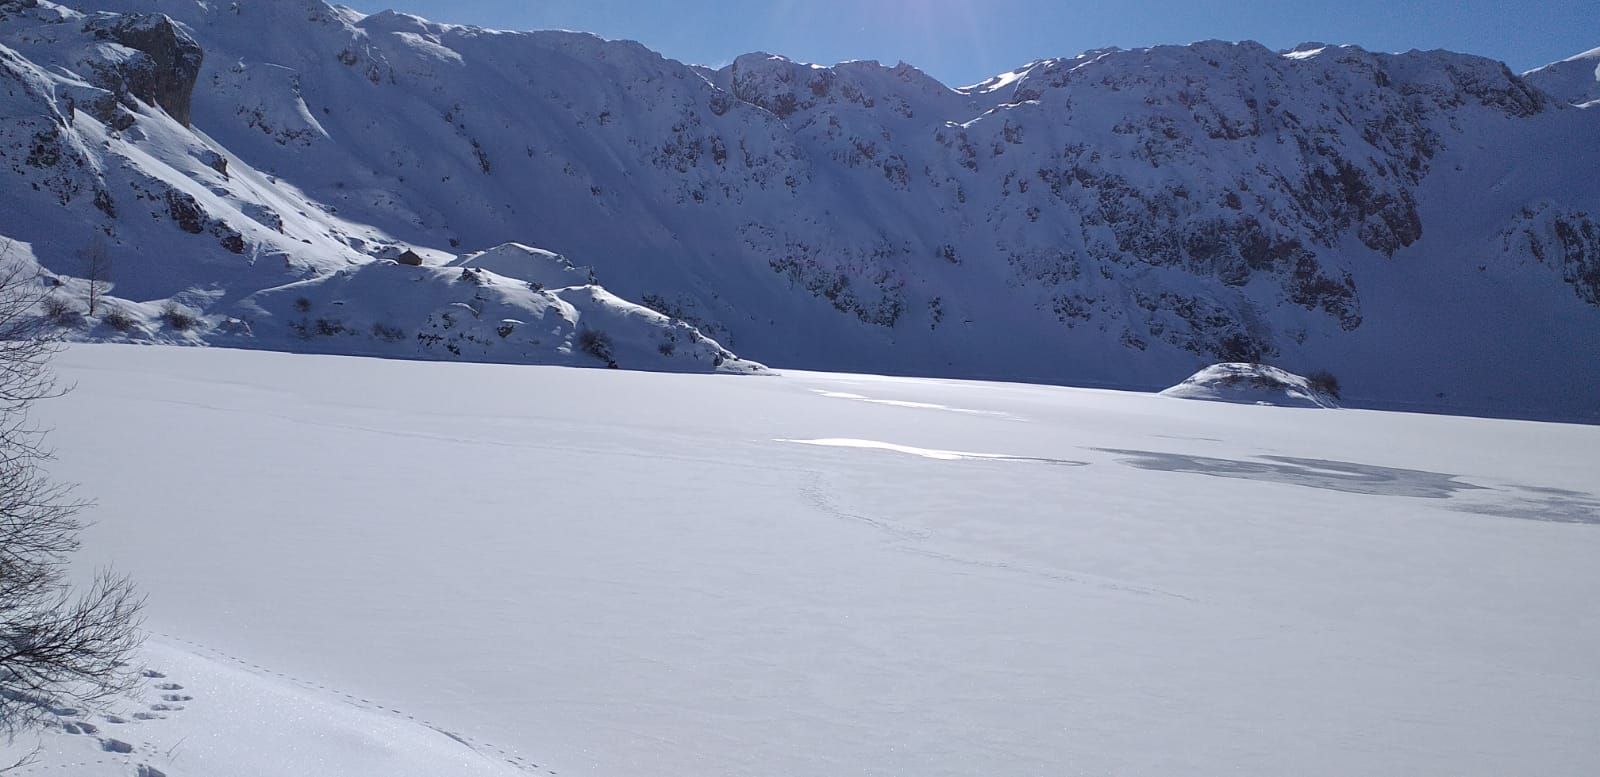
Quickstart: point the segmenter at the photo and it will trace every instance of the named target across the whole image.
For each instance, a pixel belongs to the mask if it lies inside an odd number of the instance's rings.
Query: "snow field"
[[[1189,402],[1125,392],[796,372],[760,379],[485,365],[452,365],[219,350],[75,346],[59,359],[76,392],[40,408],[60,450],[59,475],[84,482],[99,502],[83,559],[132,572],[151,595],[151,627],[451,730],[566,775],[1097,774],[1590,774],[1600,757],[1590,724],[1600,712],[1600,625],[1594,614],[1600,507],[1592,482],[1600,428],[1406,414]]]

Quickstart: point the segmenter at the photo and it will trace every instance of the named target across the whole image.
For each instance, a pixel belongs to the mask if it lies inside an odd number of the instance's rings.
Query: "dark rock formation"
[[[204,53],[200,46],[170,18],[159,14],[124,14],[120,15],[96,15],[86,24],[85,31],[100,39],[111,41],[141,53],[142,57],[115,64],[107,63],[97,69],[105,87],[161,107],[175,119],[186,126],[190,123],[192,94],[199,75]]]

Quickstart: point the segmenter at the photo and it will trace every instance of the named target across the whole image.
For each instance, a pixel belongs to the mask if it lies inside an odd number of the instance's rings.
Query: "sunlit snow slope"
[[[1600,622],[1598,428],[1350,410],[1265,407],[1093,390],[801,373],[761,379],[98,345],[73,347],[59,361],[76,392],[39,407],[62,457],[55,469],[99,499],[82,562],[116,563],[150,592],[150,627],[342,699],[460,734],[467,749],[591,777],[915,775],[1592,775],[1600,761]],[[229,700],[206,692],[185,712],[198,739]],[[170,774],[217,774],[178,758]],[[391,774],[379,760],[339,774]],[[287,755],[281,775],[310,773]]]

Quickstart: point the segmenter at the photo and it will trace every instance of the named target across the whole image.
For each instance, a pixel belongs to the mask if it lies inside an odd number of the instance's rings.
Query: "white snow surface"
[[[385,360],[233,350],[74,345],[57,362],[75,392],[38,406],[60,455],[52,470],[97,499],[81,565],[116,564],[150,593],[151,665],[184,686],[186,709],[115,736],[139,745],[138,758],[36,773],[122,775],[144,762],[170,775],[487,774],[511,757],[539,772],[600,777],[914,775],[1592,775],[1600,764],[1600,616],[1600,493],[1600,427],[1457,417],[1174,401],[1159,395],[1024,385],[792,372],[766,378]],[[93,737],[61,735],[72,764],[90,763]]]
[[[1161,392],[1165,396],[1188,399],[1302,407],[1338,407],[1335,399],[1324,392],[1311,386],[1307,378],[1267,365],[1244,363],[1222,363],[1205,368],[1182,382]]]
[[[105,709],[57,708],[46,730],[21,737],[4,750],[21,752],[39,746],[37,757],[9,774],[90,777],[180,777],[184,775],[229,775],[233,777],[283,777],[289,775],[384,775],[388,777],[513,777],[527,773],[534,766],[484,744],[473,744],[400,711],[378,708],[374,703],[179,639],[159,636],[148,640],[140,654],[145,678],[138,693]]]

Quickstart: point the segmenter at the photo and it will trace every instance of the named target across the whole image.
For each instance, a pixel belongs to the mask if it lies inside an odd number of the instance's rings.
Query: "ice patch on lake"
[[[1455,475],[1418,470],[1378,466],[1351,462],[1269,455],[1257,457],[1258,462],[1163,452],[1102,448],[1098,450],[1124,457],[1124,463],[1139,469],[1200,474],[1217,477],[1249,479],[1360,494],[1430,498],[1447,498],[1460,491],[1480,490],[1485,487],[1459,481]]]
[[[1187,473],[1278,483],[1357,494],[1452,500],[1450,509],[1465,513],[1558,523],[1600,525],[1600,497],[1584,492],[1547,487],[1510,484],[1495,487],[1478,485],[1460,480],[1458,475],[1427,471],[1331,460],[1270,455],[1259,456],[1256,461],[1230,459],[1165,452],[1099,448],[1100,452],[1116,454],[1124,464],[1146,470]]]
[[[1022,420],[1010,413],[999,411],[991,411],[952,407],[944,404],[905,400],[879,399],[848,392],[842,392],[819,389],[812,389],[816,393],[824,397],[854,400],[874,404],[917,409],[932,409],[965,414],[1010,418],[1017,420]]]

